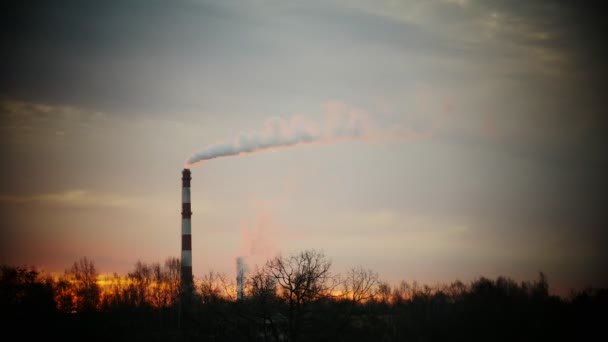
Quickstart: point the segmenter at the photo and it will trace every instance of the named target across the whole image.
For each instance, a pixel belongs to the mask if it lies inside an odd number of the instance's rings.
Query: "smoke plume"
[[[425,137],[429,132],[419,133],[402,126],[396,125],[386,128],[381,127],[364,112],[345,108],[342,104],[330,106],[325,116],[325,120],[320,124],[315,123],[300,115],[293,117],[289,120],[278,118],[273,118],[266,121],[262,130],[242,133],[233,139],[213,144],[194,154],[186,161],[185,167],[189,168],[204,161],[222,157],[234,156],[271,149],[309,144],[317,144],[334,143],[342,141],[366,141],[371,142],[385,140],[401,140]]]

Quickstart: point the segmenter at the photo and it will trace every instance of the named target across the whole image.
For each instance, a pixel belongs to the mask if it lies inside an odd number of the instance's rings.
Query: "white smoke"
[[[213,144],[190,157],[187,162],[187,166],[198,162],[220,157],[233,156],[281,146],[289,146],[317,141],[321,138],[320,134],[307,127],[300,127],[294,126],[294,122],[288,122],[279,118],[274,118],[267,121],[265,125],[265,130],[242,133],[234,139],[235,140]]]
[[[403,127],[394,126],[389,129],[382,129],[362,111],[340,111],[326,113],[325,121],[320,126],[301,116],[295,116],[288,120],[280,118],[273,118],[266,121],[263,130],[241,133],[234,139],[213,144],[194,154],[186,161],[185,167],[189,168],[198,163],[215,158],[240,155],[274,148],[287,147],[305,144],[322,143],[329,143],[347,140],[368,140],[412,138],[416,133]]]

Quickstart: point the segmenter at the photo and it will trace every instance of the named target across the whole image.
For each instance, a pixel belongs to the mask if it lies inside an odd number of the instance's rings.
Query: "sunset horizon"
[[[0,264],[35,269],[60,279],[83,257],[92,262],[100,279],[127,276],[139,265],[161,264],[172,257],[180,260],[182,276],[191,274],[195,284],[210,273],[223,275],[235,283],[240,266],[245,278],[280,258],[311,250],[320,251],[331,264],[331,275],[344,275],[356,267],[378,273],[377,281],[396,289],[402,282],[439,288],[459,281],[468,286],[482,279],[509,279],[519,285],[547,280],[549,293],[565,299],[580,290],[608,288],[608,212],[603,207],[608,160],[604,147],[608,125],[603,92],[608,54],[603,38],[605,5],[595,1],[581,4],[552,0],[528,2],[457,0],[413,1],[282,1],[132,0],[104,2],[63,0],[54,2],[8,1],[1,5],[0,103],[1,189]]]

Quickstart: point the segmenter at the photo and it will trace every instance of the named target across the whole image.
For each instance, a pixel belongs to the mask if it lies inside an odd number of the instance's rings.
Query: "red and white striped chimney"
[[[190,189],[191,173],[189,169],[183,169],[182,174],[182,239],[181,262],[181,275],[182,287],[185,289],[191,288],[193,284],[192,265],[191,225],[191,217],[192,213],[191,208],[191,200]]]

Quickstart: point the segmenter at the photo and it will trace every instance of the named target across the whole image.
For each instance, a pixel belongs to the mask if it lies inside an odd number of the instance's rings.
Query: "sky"
[[[235,276],[235,259],[241,255],[251,270],[273,257],[310,249],[321,250],[331,261],[335,274],[357,266],[375,270],[383,281],[437,284],[503,276],[519,281],[535,281],[543,271],[553,293],[566,295],[573,289],[608,286],[608,212],[603,201],[608,188],[607,119],[605,103],[608,51],[605,42],[607,6],[601,2],[464,0],[399,1],[379,0],[280,1],[268,0],[230,1],[179,0],[39,1],[4,1],[0,6],[0,45],[0,264],[34,266],[46,272],[63,272],[83,256],[92,260],[100,274],[128,274],[138,261],[154,263],[181,256],[181,171],[190,160],[192,173],[192,259],[195,279],[211,271]],[[222,156],[221,151],[249,151]]]

